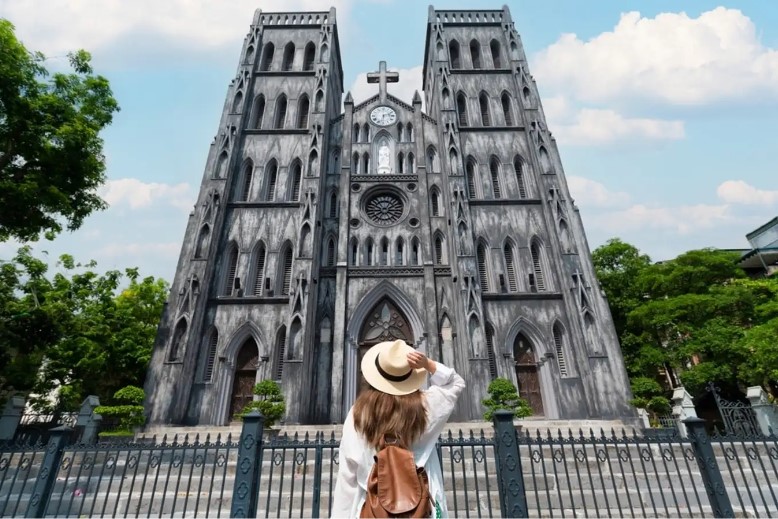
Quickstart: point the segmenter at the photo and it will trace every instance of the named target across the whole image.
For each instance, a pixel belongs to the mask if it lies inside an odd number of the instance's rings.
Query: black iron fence
[[[441,436],[437,447],[451,517],[580,517],[730,517],[735,516],[763,517],[778,516],[778,438],[759,435],[707,435],[702,419],[686,420],[687,438],[677,433],[656,436],[618,432],[517,433],[510,413],[497,412],[493,431]],[[67,427],[54,428],[47,443],[0,443],[0,516],[202,517],[329,517],[330,501],[337,477],[339,440],[333,435],[265,437],[260,415],[247,416],[240,436],[164,438],[134,443],[73,444]]]

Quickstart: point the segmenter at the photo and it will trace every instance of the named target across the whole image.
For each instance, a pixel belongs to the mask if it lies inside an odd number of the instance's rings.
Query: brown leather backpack
[[[388,443],[384,437],[375,456],[375,464],[368,478],[366,499],[360,514],[360,518],[430,518],[433,510],[427,473],[423,467],[416,467],[412,452],[400,445],[394,440]]]

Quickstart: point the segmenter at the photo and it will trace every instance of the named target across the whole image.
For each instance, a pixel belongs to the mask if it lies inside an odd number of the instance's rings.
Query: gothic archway
[[[538,364],[534,348],[531,342],[523,333],[518,333],[514,341],[513,350],[514,362],[519,395],[528,402],[533,411],[533,415],[545,416],[544,412]]]
[[[361,366],[362,358],[367,350],[374,345],[382,342],[400,339],[409,344],[414,344],[413,333],[407,319],[390,298],[386,297],[379,301],[368,314],[361,328],[358,343],[357,366]],[[366,383],[363,378],[360,370],[358,370],[357,395],[364,387]]]
[[[229,418],[232,420],[236,413],[240,412],[243,408],[247,404],[253,400],[253,388],[256,383],[257,376],[257,372],[259,365],[259,351],[256,343],[253,337],[250,337],[245,340],[240,349],[236,361],[230,403]]]

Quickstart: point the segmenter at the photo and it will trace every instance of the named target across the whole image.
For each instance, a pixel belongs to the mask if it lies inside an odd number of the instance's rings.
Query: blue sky
[[[635,244],[657,261],[697,247],[746,248],[745,234],[778,214],[778,169],[774,156],[778,131],[778,5],[768,1],[713,2],[556,0],[508,2],[538,84],[549,127],[557,140],[571,191],[580,210],[592,249],[614,236]],[[102,193],[112,207],[89,218],[82,229],[34,246],[54,257],[67,251],[81,261],[97,260],[100,269],[140,266],[142,273],[172,279],[188,214],[196,198],[210,142],[216,133],[227,87],[235,74],[239,52],[255,11],[324,10],[336,5],[346,88],[360,101],[374,92],[363,76],[384,59],[402,78],[389,90],[407,101],[420,86],[428,4],[409,0],[336,1],[292,0],[209,2],[202,0],[137,0],[133,2],[105,2],[101,0],[0,0],[0,17],[11,19],[25,44],[48,55],[51,68],[64,67],[66,51],[82,47],[93,53],[95,69],[109,78],[122,110],[104,135],[109,181]],[[435,5],[441,9],[496,9],[503,4],[470,0]],[[19,244],[0,244],[0,259],[9,257]]]

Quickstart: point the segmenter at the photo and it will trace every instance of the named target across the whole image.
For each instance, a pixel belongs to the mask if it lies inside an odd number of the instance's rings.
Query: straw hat
[[[361,371],[366,381],[374,388],[385,393],[395,395],[403,395],[412,393],[420,389],[426,379],[427,371],[423,368],[411,369],[407,360],[407,354],[415,350],[402,340],[378,343],[365,352],[361,365]]]

